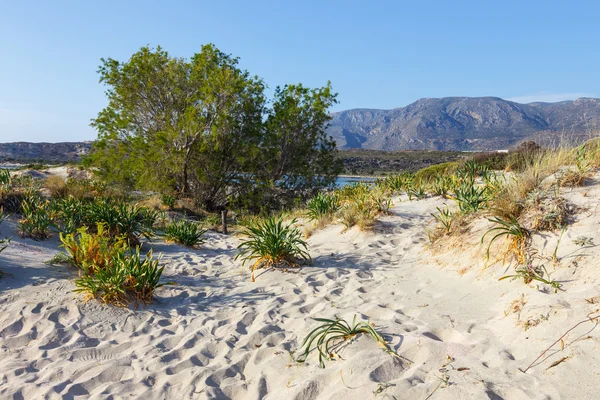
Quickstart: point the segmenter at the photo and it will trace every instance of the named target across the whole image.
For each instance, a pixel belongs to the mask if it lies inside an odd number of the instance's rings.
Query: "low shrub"
[[[191,221],[184,219],[183,219],[169,223],[165,228],[163,236],[167,241],[181,244],[185,246],[192,247],[198,246],[205,242],[204,237],[206,231],[196,222]]]
[[[334,195],[320,192],[317,196],[309,200],[307,204],[308,212],[308,216],[311,221],[316,221],[333,216],[340,208],[340,202],[338,198]]]
[[[131,246],[139,245],[141,236],[151,240],[155,232],[154,225],[159,217],[157,211],[139,207],[122,202],[101,198],[89,204],[87,214],[87,224],[93,226],[99,223],[105,223],[108,231],[113,238],[120,236],[125,236]]]
[[[37,196],[30,195],[22,202],[21,207],[22,217],[19,222],[19,226],[22,236],[31,238],[35,240],[43,240],[50,237],[50,227],[52,223],[52,218],[51,209],[49,201],[44,200]]]
[[[136,306],[141,302],[148,305],[152,300],[155,289],[165,285],[159,282],[165,266],[160,266],[160,255],[156,260],[150,250],[143,258],[138,247],[135,252],[128,256],[123,252],[118,252],[102,269],[98,269],[94,274],[85,275],[75,280],[76,287],[75,292],[83,293],[90,298],[96,298],[102,302],[120,306],[126,306],[133,302]]]
[[[161,198],[162,205],[171,209],[175,208],[176,203],[176,199],[177,200],[175,196],[167,194],[163,194]]]
[[[293,226],[296,221],[295,219],[288,224],[284,224],[283,219],[279,218],[271,217],[253,226],[248,227],[244,233],[247,238],[237,247],[240,251],[236,258],[241,258],[244,264],[249,261],[255,261],[250,268],[252,272],[251,279],[254,283],[254,273],[256,269],[274,267],[292,267],[297,266],[301,262],[310,262],[311,260],[308,250],[308,245],[301,237],[301,232]]]
[[[60,233],[61,246],[65,249],[69,263],[79,268],[86,274],[92,274],[107,267],[117,255],[125,252],[129,248],[124,236],[113,238],[109,233],[104,223],[99,223],[96,228],[96,232],[88,232],[88,227],[81,227],[75,232],[66,234]]]
[[[426,167],[419,170],[414,174],[414,180],[421,182],[430,182],[438,177],[446,175],[450,175],[454,173],[459,166],[459,162],[447,162],[445,163],[437,164]]]

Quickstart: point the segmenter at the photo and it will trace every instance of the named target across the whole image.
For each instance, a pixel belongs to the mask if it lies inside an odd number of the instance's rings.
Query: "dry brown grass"
[[[44,187],[48,192],[51,197],[63,197],[67,196],[69,191],[66,182],[64,178],[58,175],[52,175],[47,178],[44,183]]]

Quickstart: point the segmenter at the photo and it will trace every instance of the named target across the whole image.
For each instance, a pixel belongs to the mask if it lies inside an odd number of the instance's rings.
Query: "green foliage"
[[[316,196],[309,200],[307,204],[308,211],[308,215],[311,221],[318,220],[325,217],[330,217],[338,211],[340,207],[340,201],[335,195],[319,192]]]
[[[426,182],[430,182],[438,177],[450,175],[458,168],[459,164],[458,162],[447,162],[445,163],[437,164],[427,167],[421,169],[414,174],[415,181]]]
[[[164,267],[159,264],[161,258],[154,259],[152,251],[148,252],[145,257],[141,257],[139,247],[135,252],[128,256],[123,252],[119,252],[101,269],[90,275],[85,275],[75,280],[76,292],[82,293],[106,303],[122,306],[126,306],[132,302],[137,305],[140,301],[148,305],[152,300],[155,289],[165,284],[159,283]]]
[[[406,187],[406,192],[408,196],[409,200],[411,200],[414,198],[418,199],[422,199],[426,197],[427,195],[426,190],[425,192],[424,184],[419,181],[415,181],[411,183]]]
[[[308,245],[301,237],[301,232],[292,225],[296,223],[296,219],[285,225],[282,218],[269,217],[265,220],[260,222],[253,226],[248,227],[244,233],[248,237],[237,247],[240,251],[236,258],[241,258],[244,264],[248,261],[254,261],[254,263],[250,268],[252,272],[252,281],[254,281],[254,273],[255,269],[282,266],[296,266],[299,261],[311,261],[308,251]]]
[[[450,233],[452,229],[452,224],[454,220],[455,216],[448,208],[446,205],[443,209],[436,207],[438,214],[431,214],[434,218],[444,229],[445,233]]]
[[[175,242],[190,247],[199,246],[205,241],[203,237],[206,232],[197,222],[190,221],[185,219],[180,220],[169,223],[165,228],[163,236],[168,241]]]
[[[78,228],[83,226],[87,223],[88,215],[88,208],[85,202],[72,196],[70,196],[65,198],[57,199],[51,202],[52,216],[53,222],[59,231],[65,234],[74,233]]]
[[[29,237],[35,240],[43,240],[50,237],[50,227],[52,223],[52,217],[50,203],[35,195],[30,195],[21,203],[21,210],[23,217],[19,222],[19,227],[23,237]]]
[[[12,178],[9,170],[0,168],[0,189],[6,187],[10,187],[12,182]]]
[[[522,265],[516,269],[515,274],[501,277],[499,280],[512,279],[519,278],[523,279],[524,283],[528,285],[533,281],[537,281],[544,284],[548,285],[553,288],[555,293],[562,289],[562,284],[555,280],[551,280],[550,275],[546,269],[543,265],[535,267],[530,263],[526,265]]]
[[[61,247],[64,248],[67,254],[69,263],[83,270],[84,274],[91,274],[106,268],[117,254],[124,253],[129,247],[123,235],[115,238],[111,237],[104,223],[99,223],[96,228],[96,233],[89,233],[87,227],[81,227],[75,232],[66,234],[60,233]]]
[[[238,59],[220,51],[213,45],[207,45],[189,60],[172,57],[160,47],[156,49],[142,48],[126,62],[103,58],[99,71],[101,82],[107,85],[108,106],[99,113],[93,124],[100,134],[85,164],[98,167],[98,173],[107,180],[129,188],[150,189],[169,194],[176,191],[193,196],[206,210],[213,211],[235,200],[245,203],[249,196],[253,205],[267,203],[288,203],[298,196],[307,197],[332,184],[342,165],[335,155],[335,144],[326,133],[326,124],[331,118],[328,111],[336,96],[329,86],[312,90],[297,84],[275,89],[272,108],[268,109],[262,80],[239,68]]]
[[[172,209],[175,207],[176,203],[176,197],[172,195],[168,194],[163,194],[161,198],[161,200],[162,204],[170,209]]]
[[[387,353],[395,357],[400,358],[400,356],[388,346],[388,344],[379,332],[367,321],[357,321],[355,315],[351,324],[341,319],[336,319],[314,318],[317,322],[321,322],[321,325],[314,329],[306,336],[301,345],[304,349],[297,361],[301,363],[306,361],[311,352],[317,350],[319,357],[319,364],[321,368],[325,368],[325,360],[330,361],[333,357],[338,357],[336,353],[342,345],[353,339],[360,334],[364,334],[369,336],[375,340],[383,349]]]
[[[531,234],[526,228],[522,227],[517,219],[511,216],[508,220],[504,220],[499,217],[495,217],[488,220],[496,225],[491,228],[482,236],[481,241],[482,245],[487,234],[493,234],[487,248],[487,258],[489,259],[490,250],[491,246],[495,240],[505,235],[509,240],[509,244],[504,256],[506,259],[507,254],[512,252],[516,256],[517,260],[521,264],[525,262],[526,250],[530,240]]]
[[[104,223],[111,237],[125,236],[131,246],[139,244],[140,236],[150,240],[155,232],[154,225],[159,217],[156,211],[134,205],[130,205],[126,203],[103,198],[100,198],[88,205],[86,220],[86,225],[95,225],[99,223]]]
[[[490,199],[489,193],[485,186],[478,186],[471,180],[464,180],[457,185],[454,190],[454,198],[457,202],[461,212],[466,214],[476,212],[486,207],[487,204]]]

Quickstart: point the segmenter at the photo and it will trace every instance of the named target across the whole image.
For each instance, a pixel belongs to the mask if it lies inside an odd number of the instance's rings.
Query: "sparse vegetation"
[[[236,258],[241,258],[244,264],[249,261],[255,261],[249,269],[252,271],[251,280],[255,280],[254,274],[255,270],[262,268],[279,267],[285,268],[298,266],[300,262],[310,262],[311,258],[308,252],[308,245],[301,237],[301,232],[294,226],[296,219],[286,224],[282,218],[269,217],[265,220],[247,228],[244,233],[247,238],[237,247],[240,251]]]
[[[338,357],[337,353],[342,345],[354,339],[357,335],[362,334],[368,335],[376,341],[383,349],[387,353],[395,357],[400,358],[398,354],[390,348],[383,337],[375,328],[375,326],[367,321],[358,321],[355,315],[351,324],[341,319],[335,319],[315,318],[315,321],[322,323],[314,329],[306,336],[301,345],[304,349],[301,355],[297,359],[298,362],[305,362],[312,351],[316,350],[319,355],[319,364],[321,368],[325,368],[325,362]]]
[[[106,268],[118,254],[125,252],[129,247],[124,236],[112,237],[107,230],[105,223],[97,223],[96,232],[88,232],[88,227],[81,227],[75,232],[66,234],[60,233],[61,246],[65,249],[67,257],[64,260],[80,269],[87,275],[95,273]]]
[[[482,245],[486,236],[493,233],[493,235],[489,242],[486,253],[489,260],[490,249],[494,241],[502,236],[506,236],[509,242],[508,247],[504,254],[503,259],[506,259],[507,255],[511,253],[516,257],[517,262],[521,264],[525,262],[526,251],[531,237],[531,233],[521,225],[517,219],[512,217],[508,220],[504,220],[498,217],[495,217],[488,220],[496,225],[489,229],[481,238]]]
[[[183,218],[179,220],[169,223],[165,228],[163,235],[167,241],[181,244],[188,247],[195,247],[204,243],[204,236],[206,232],[199,223]]]
[[[131,255],[127,255],[123,252],[117,252],[103,268],[99,268],[92,274],[86,274],[75,280],[76,287],[75,292],[83,293],[90,298],[95,298],[103,302],[119,306],[126,306],[133,302],[136,306],[140,302],[148,305],[152,300],[155,289],[165,285],[159,281],[165,266],[160,266],[160,255],[156,260],[150,250],[143,258],[138,247]]]

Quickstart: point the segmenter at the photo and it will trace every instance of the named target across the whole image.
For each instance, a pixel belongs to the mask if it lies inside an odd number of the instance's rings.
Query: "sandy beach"
[[[507,274],[508,266],[486,264],[480,237],[489,225],[484,218],[473,222],[470,233],[453,246],[430,248],[425,230],[436,207],[451,201],[436,197],[413,201],[396,197],[391,216],[382,216],[372,232],[344,231],[340,224],[315,231],[308,240],[314,264],[293,272],[259,271],[255,283],[250,282],[249,271],[235,259],[239,237],[210,232],[206,243],[198,251],[158,241],[144,245],[164,254],[165,271],[162,280],[177,283],[157,289],[155,303],[135,309],[118,308],[89,301],[72,292],[75,268],[44,264],[60,250],[56,235],[43,243],[18,237],[14,219],[1,225],[1,236],[13,236],[11,245],[0,257],[1,268],[6,274],[0,280],[0,398],[128,398],[153,399],[176,398],[239,399],[487,399],[597,399],[598,351],[599,337],[592,321],[580,325],[536,362],[526,373],[521,372],[567,330],[600,307],[597,262],[600,252],[596,244],[581,246],[572,242],[583,235],[599,242],[599,174],[589,186],[567,190],[562,194],[580,210],[563,235],[557,254],[561,263],[551,267],[552,277],[562,282],[564,291],[555,292],[516,280],[497,280]],[[375,324],[402,359],[390,357],[371,339],[362,335],[339,351],[340,358],[321,369],[314,353],[302,365],[295,361],[302,339],[317,324],[312,317],[352,319],[354,315]],[[536,234],[533,241],[540,255],[551,256],[561,232]]]

